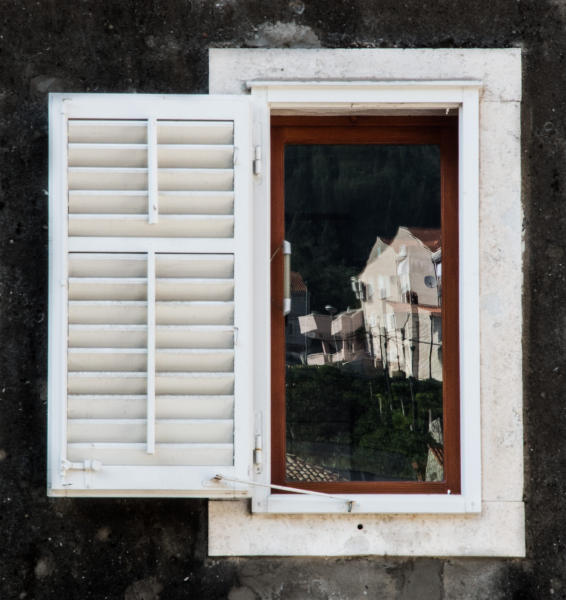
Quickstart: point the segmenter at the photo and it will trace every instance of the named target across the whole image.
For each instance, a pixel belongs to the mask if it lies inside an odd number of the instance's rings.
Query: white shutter
[[[209,482],[218,471],[246,479],[251,464],[251,221],[250,192],[252,165],[248,98],[243,97],[110,95],[54,95],[50,98],[50,286],[49,411],[49,493],[87,495],[194,495],[217,496],[247,493],[241,485],[227,490]]]

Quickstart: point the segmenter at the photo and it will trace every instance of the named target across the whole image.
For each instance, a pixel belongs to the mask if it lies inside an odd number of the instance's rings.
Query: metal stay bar
[[[212,480],[215,481],[227,481],[267,488],[307,495],[318,496],[344,502],[348,513],[352,512],[353,505],[355,501],[350,499],[321,492],[273,484],[266,484],[253,481],[228,477],[221,474],[216,474]]]

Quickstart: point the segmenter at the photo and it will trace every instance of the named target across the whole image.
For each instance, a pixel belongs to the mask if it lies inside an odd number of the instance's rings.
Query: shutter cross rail
[[[155,359],[156,349],[156,283],[155,252],[151,249],[147,254],[147,412],[146,416],[147,422],[147,445],[146,452],[149,454],[155,454],[155,367],[156,363]]]
[[[149,118],[147,122],[147,171],[148,193],[148,220],[149,224],[156,224],[158,221],[158,182],[157,178],[158,170],[157,141],[157,124],[155,118]]]

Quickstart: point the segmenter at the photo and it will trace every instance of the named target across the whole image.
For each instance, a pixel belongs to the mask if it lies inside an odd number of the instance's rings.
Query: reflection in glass
[[[441,280],[442,264],[440,206],[440,154],[437,145],[290,145],[285,147],[285,216],[286,238],[292,245],[291,311],[286,320],[286,481],[443,481]]]

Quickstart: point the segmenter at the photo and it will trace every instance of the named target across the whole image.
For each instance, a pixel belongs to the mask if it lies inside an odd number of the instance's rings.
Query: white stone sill
[[[524,528],[524,508],[522,502],[483,502],[481,515],[465,515],[287,515],[251,514],[248,501],[210,501],[209,506],[209,556],[218,556],[394,556],[525,557]]]

